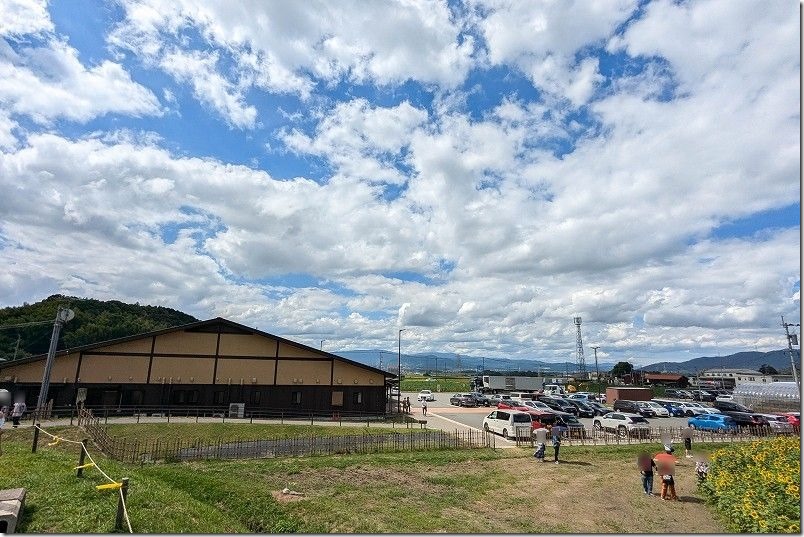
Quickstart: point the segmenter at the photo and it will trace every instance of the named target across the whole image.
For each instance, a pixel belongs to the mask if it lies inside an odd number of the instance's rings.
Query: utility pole
[[[323,343],[327,340],[322,340],[324,339],[320,340],[320,350],[323,350]]]
[[[594,352],[595,365],[596,371],[597,386],[598,390],[597,389],[598,395],[598,401],[600,398],[600,379],[598,363],[597,354],[597,350],[601,347],[597,346],[591,346]]]
[[[794,355],[793,349],[793,345],[799,345],[798,338],[797,334],[789,334],[789,327],[794,326],[800,327],[801,324],[785,323],[783,315],[782,318],[782,326],[785,328],[788,346],[788,352],[790,356],[792,371],[794,377],[794,381],[798,384],[799,383],[796,366],[796,361]]]
[[[53,330],[43,374],[37,406],[36,413],[39,420],[46,406],[50,380],[50,376],[54,359],[59,335],[62,325],[74,318],[75,314],[72,310],[59,307],[54,321]]]
[[[401,412],[401,378],[402,374],[401,365],[401,333],[406,329],[399,329],[398,332],[398,380],[399,388],[397,397],[398,409],[397,408],[398,413]]]

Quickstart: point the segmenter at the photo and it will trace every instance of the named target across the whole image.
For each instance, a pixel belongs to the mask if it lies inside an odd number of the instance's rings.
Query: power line
[[[46,321],[40,321],[10,325],[4,325],[0,326],[0,330],[19,328],[38,325],[48,324],[52,323],[51,319]]]

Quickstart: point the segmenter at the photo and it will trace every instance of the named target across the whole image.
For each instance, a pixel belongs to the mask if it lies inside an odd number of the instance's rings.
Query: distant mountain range
[[[445,370],[449,372],[491,370],[508,373],[523,372],[549,372],[561,375],[567,372],[571,373],[577,369],[575,362],[546,362],[537,360],[478,357],[457,355],[453,353],[438,353],[408,354],[402,353],[401,358],[403,371],[432,372]],[[782,373],[791,371],[789,355],[785,349],[767,352],[742,352],[723,356],[694,358],[683,362],[658,362],[637,368],[646,371],[653,371],[694,375],[703,370],[715,368],[730,368],[757,369],[766,363]],[[349,351],[331,351],[335,354],[368,365],[390,371],[396,370],[398,357],[396,352],[373,349]],[[608,372],[614,367],[615,362],[601,362],[598,365],[600,372]],[[798,366],[800,370],[800,350],[794,350]],[[587,370],[594,370],[594,363],[587,362]]]

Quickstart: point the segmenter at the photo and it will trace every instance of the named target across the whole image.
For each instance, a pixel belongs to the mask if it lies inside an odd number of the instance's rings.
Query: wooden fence
[[[684,444],[680,433],[686,427],[651,427],[646,431],[642,430],[631,434],[623,435],[614,432],[595,429],[579,431],[571,431],[562,437],[562,445],[611,445],[652,444],[663,443],[668,437],[674,445]],[[709,443],[724,442],[738,442],[751,441],[761,438],[781,434],[800,435],[800,428],[794,427],[789,433],[780,433],[768,426],[757,426],[755,427],[744,427],[737,431],[729,432],[704,431],[696,429],[692,431],[692,443],[705,442]],[[535,447],[535,440],[531,434],[530,427],[522,427],[517,430],[516,445],[521,446],[528,446]]]
[[[101,450],[110,457],[122,462],[137,463],[155,462],[159,460],[174,461],[208,459],[239,459],[344,454],[480,448],[495,448],[495,438],[491,434],[473,430],[449,432],[438,430],[413,430],[397,433],[341,435],[313,435],[287,438],[219,441],[211,442],[199,440],[153,440],[143,441],[112,437],[108,434],[101,418],[94,416],[90,410],[80,409],[79,414],[79,423],[89,434]]]

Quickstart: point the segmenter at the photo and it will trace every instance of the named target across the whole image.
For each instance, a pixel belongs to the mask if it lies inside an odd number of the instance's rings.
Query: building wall
[[[79,388],[87,388],[87,405],[143,405],[202,406],[227,405],[231,402],[243,402],[250,409],[286,408],[290,410],[329,410],[384,413],[386,400],[385,375],[338,359],[313,349],[297,346],[257,334],[241,334],[194,331],[178,331],[100,347],[56,357],[52,371],[49,395],[57,406],[73,405]],[[6,366],[0,370],[0,381],[16,378],[16,388],[25,391],[29,406],[36,401],[44,363],[44,359],[34,362]]]

